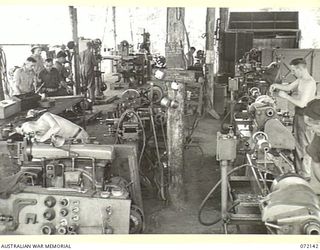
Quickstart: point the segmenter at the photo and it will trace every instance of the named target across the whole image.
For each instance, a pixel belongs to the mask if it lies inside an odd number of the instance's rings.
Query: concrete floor
[[[174,234],[212,234],[221,233],[221,227],[218,225],[208,227],[200,224],[197,217],[199,207],[203,199],[211,188],[220,178],[219,168],[215,159],[215,149],[216,133],[220,127],[220,122],[209,117],[207,117],[201,120],[193,136],[198,140],[200,145],[203,150],[204,155],[202,155],[199,149],[195,147],[191,147],[185,151],[184,179],[185,187],[185,203],[183,208],[178,210],[170,206],[168,206],[154,199],[148,199],[144,200],[146,217],[146,228],[145,233]],[[212,211],[214,207],[219,210],[219,194],[210,201],[209,206],[204,212],[211,212],[207,219],[212,221],[215,216],[219,216],[219,213]]]

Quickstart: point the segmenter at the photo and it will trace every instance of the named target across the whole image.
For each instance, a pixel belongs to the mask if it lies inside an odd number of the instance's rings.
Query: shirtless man
[[[306,178],[310,178],[310,164],[311,158],[306,152],[305,147],[311,143],[313,137],[313,133],[310,127],[305,123],[304,118],[304,109],[310,101],[314,100],[316,93],[316,82],[309,73],[307,69],[306,62],[303,58],[295,58],[290,63],[291,70],[297,79],[290,84],[285,85],[283,84],[273,84],[269,87],[271,92],[277,89],[279,90],[279,97],[286,99],[294,105],[295,105],[295,114],[293,128],[296,141],[296,166],[301,175]],[[294,91],[292,90],[297,90],[297,97],[291,96],[286,92]]]
[[[196,50],[195,47],[190,47],[190,49],[185,55],[185,56],[187,67],[193,66],[194,64],[194,59],[193,55]]]
[[[16,131],[22,134],[28,134],[33,133],[36,140],[40,142],[44,142],[49,139],[53,139],[53,140],[57,137],[61,137],[64,139],[72,138],[75,139],[81,139],[85,140],[89,138],[89,136],[85,130],[79,126],[66,119],[52,113],[46,112],[39,119],[35,121],[31,121],[23,123],[21,127]]]

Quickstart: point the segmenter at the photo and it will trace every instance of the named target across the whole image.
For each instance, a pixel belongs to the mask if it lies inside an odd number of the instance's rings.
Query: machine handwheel
[[[137,234],[142,233],[143,229],[143,214],[141,210],[138,206],[134,205],[131,206],[130,215],[130,226],[129,233],[132,234]]]

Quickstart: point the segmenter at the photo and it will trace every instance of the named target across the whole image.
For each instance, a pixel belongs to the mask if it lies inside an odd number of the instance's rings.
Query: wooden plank
[[[294,36],[290,36],[292,37],[270,38],[272,39],[266,38],[254,38],[253,41],[253,47],[259,49],[270,48],[274,48],[278,47],[283,48],[295,48],[296,46],[296,37]]]
[[[230,214],[230,224],[245,225],[255,224],[256,225],[264,225],[264,224],[261,220],[261,215],[259,214]]]
[[[241,30],[241,32],[245,32],[248,31],[260,33],[261,32],[271,32],[275,33],[284,32],[297,32],[300,30],[298,29],[253,29],[255,28],[251,29],[228,29],[228,31],[233,32],[239,32]]]

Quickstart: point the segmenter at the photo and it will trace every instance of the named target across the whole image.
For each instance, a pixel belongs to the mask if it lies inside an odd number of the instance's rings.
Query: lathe
[[[220,163],[221,179],[210,191],[201,204],[198,216],[200,222],[207,226],[215,224],[222,220],[224,232],[228,233],[230,224],[238,226],[254,224],[260,226],[267,232],[273,234],[320,234],[320,208],[319,198],[308,182],[298,175],[294,163],[295,140],[292,134],[292,126],[293,116],[286,110],[282,110],[277,102],[277,98],[267,95],[266,82],[260,82],[262,70],[258,70],[260,66],[254,60],[247,64],[243,62],[239,64],[241,73],[237,78],[229,79],[229,89],[231,93],[231,104],[229,129],[227,133],[217,132],[217,148],[216,157]],[[217,189],[221,184],[221,216],[210,222],[202,220],[202,211],[208,199]]]
[[[139,233],[143,231],[143,211],[137,160],[135,147],[128,145],[100,145],[93,143],[87,143],[71,141],[60,147],[56,147],[51,144],[31,142],[31,140],[25,138],[21,140],[10,140],[2,143],[7,143],[7,152],[13,164],[20,166],[20,171],[14,175],[1,179],[0,204],[0,234],[116,234]]]

